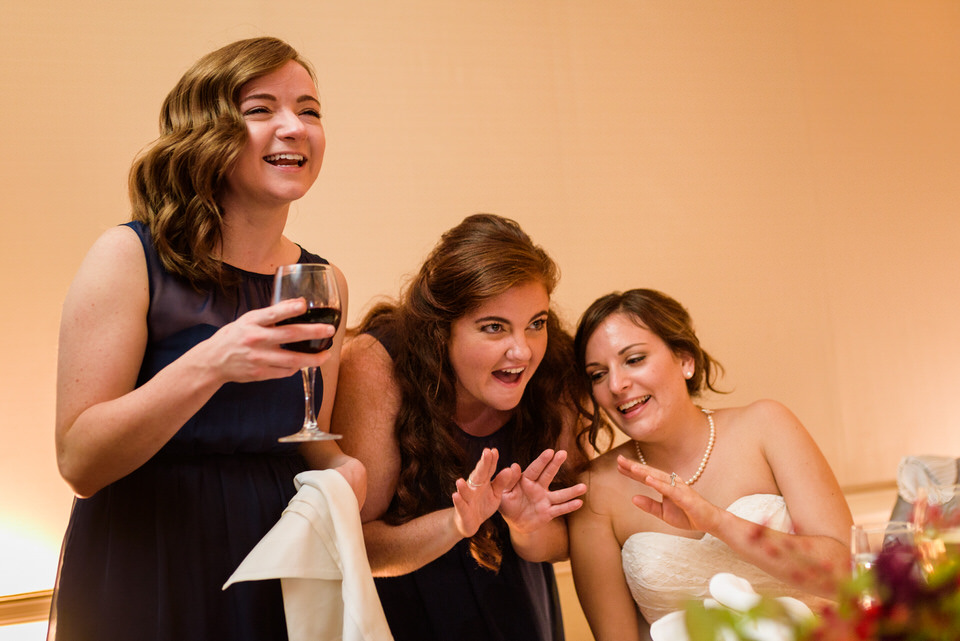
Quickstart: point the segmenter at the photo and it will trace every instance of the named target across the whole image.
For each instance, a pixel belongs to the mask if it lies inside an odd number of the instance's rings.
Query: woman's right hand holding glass
[[[330,356],[331,352],[326,350],[318,354],[311,354],[282,349],[283,344],[305,340],[328,338],[334,335],[336,331],[332,326],[324,323],[306,324],[295,324],[276,326],[277,322],[303,314],[306,310],[306,302],[301,298],[288,300],[263,308],[250,311],[219,329],[207,342],[206,348],[210,351],[210,362],[217,367],[223,380],[233,382],[246,382],[281,378],[293,375],[305,367],[320,367]]]

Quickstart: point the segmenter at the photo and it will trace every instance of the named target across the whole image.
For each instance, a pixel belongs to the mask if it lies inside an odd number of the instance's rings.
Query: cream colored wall
[[[730,395],[707,402],[727,406],[766,396],[784,401],[807,423],[845,486],[889,481],[904,452],[960,452],[960,422],[952,406],[960,352],[960,291],[955,246],[960,237],[960,124],[960,4],[953,2],[848,1],[498,0],[323,1],[282,5],[262,0],[146,3],[6,2],[0,12],[0,141],[0,301],[0,593],[49,587],[71,499],[55,468],[52,436],[58,315],[66,288],[88,246],[104,229],[128,218],[124,181],[131,158],[155,136],[159,101],[196,57],[233,39],[270,33],[289,40],[317,65],[329,145],[318,185],[291,213],[289,234],[343,267],[351,284],[351,321],[376,295],[396,293],[403,274],[412,271],[441,232],[472,211],[492,211],[516,218],[564,268],[555,303],[570,324],[592,299],[615,288],[649,286],[666,290],[690,307],[705,345],[727,366]]]

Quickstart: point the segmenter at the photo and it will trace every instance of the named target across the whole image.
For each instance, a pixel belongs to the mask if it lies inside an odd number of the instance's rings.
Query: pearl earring
[[[685,378],[688,379],[692,378],[693,374],[692,370],[687,372],[685,372]]]

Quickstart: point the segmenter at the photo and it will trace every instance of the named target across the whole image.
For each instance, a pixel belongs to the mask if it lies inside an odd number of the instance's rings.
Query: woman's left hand
[[[564,461],[568,458],[566,451],[547,449],[519,475],[517,482],[503,493],[499,510],[512,530],[521,533],[529,533],[538,529],[556,517],[569,513],[581,507],[582,501],[579,497],[586,492],[587,486],[582,483],[570,487],[552,491],[549,488]],[[512,464],[516,471],[520,471],[519,465]]]
[[[661,470],[645,465],[622,456],[618,456],[618,472],[647,486],[661,494],[662,500],[658,501],[648,496],[636,495],[631,501],[642,510],[662,520],[669,525],[681,529],[708,532],[714,532],[722,514],[720,509],[705,499],[695,490],[684,482],[678,475],[671,479],[671,475]]]
[[[500,504],[503,493],[506,489],[516,484],[519,470],[509,466],[496,473],[497,462],[499,455],[498,450],[494,449],[484,449],[479,460],[467,479],[460,478],[456,482],[456,491],[452,496],[454,507],[454,524],[461,537],[469,538],[477,532],[481,524],[496,512]]]

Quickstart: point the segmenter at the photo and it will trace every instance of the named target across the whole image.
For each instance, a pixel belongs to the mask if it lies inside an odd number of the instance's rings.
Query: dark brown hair
[[[598,299],[588,307],[579,320],[574,341],[577,374],[583,395],[591,393],[591,384],[586,372],[585,354],[587,342],[597,329],[607,318],[616,313],[623,313],[638,325],[647,329],[659,337],[676,355],[687,354],[694,359],[695,367],[692,377],[686,380],[688,392],[693,397],[698,396],[705,388],[718,393],[725,393],[715,387],[716,380],[723,372],[723,366],[707,353],[701,346],[688,311],[677,301],[664,293],[650,289],[634,289],[623,292],[613,292]],[[578,436],[577,443],[583,450],[589,442],[592,449],[597,449],[599,434],[603,431],[609,438],[611,429],[598,405],[594,402],[591,414],[585,428]]]
[[[395,493],[384,519],[397,525],[449,505],[456,479],[468,475],[476,461],[467,461],[465,451],[455,435],[456,379],[447,352],[452,323],[491,299],[516,286],[532,282],[541,283],[551,294],[560,274],[553,260],[513,221],[489,213],[467,216],[461,223],[444,233],[414,278],[406,286],[398,302],[380,304],[369,312],[358,331],[385,329],[392,338],[394,373],[403,397],[395,423],[401,458],[401,470]],[[528,385],[516,410],[511,444],[515,461],[524,467],[546,448],[556,448],[565,424],[575,412],[572,385],[575,379],[572,340],[552,310],[547,317],[548,349]],[[471,551],[480,564],[497,570],[502,556],[493,524],[488,520],[471,540]]]
[[[225,285],[222,264],[215,251],[221,240],[222,213],[217,201],[226,177],[247,139],[245,122],[239,110],[239,95],[244,84],[278,69],[290,60],[298,62],[315,78],[312,68],[290,45],[276,38],[260,37],[235,42],[203,56],[185,73],[163,101],[160,118],[160,136],[133,163],[128,177],[133,219],[146,223],[165,268],[199,288],[214,285]]]

